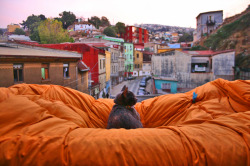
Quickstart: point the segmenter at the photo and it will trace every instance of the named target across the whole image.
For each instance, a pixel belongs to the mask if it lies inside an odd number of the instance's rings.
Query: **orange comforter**
[[[55,85],[43,85],[25,84],[15,85],[8,88],[0,88],[0,165],[99,165],[182,165],[250,165],[250,81],[235,81],[231,82],[219,79],[197,88],[187,93],[164,95],[143,101],[135,106],[140,115],[144,128],[127,130],[123,129],[105,129],[109,113],[114,103],[111,99],[95,99],[88,95],[75,90]],[[198,95],[196,102],[192,103],[193,91]]]

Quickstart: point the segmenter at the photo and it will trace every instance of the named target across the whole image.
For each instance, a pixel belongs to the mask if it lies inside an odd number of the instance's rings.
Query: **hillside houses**
[[[27,61],[23,58],[19,58],[17,53],[13,55],[7,52],[0,54],[0,58],[5,61],[0,62],[0,71],[2,79],[0,85],[5,87],[19,83],[34,83],[38,84],[51,83],[70,87],[89,94],[96,98],[104,98],[110,95],[110,89],[114,86],[123,82],[129,77],[137,77],[152,76],[154,87],[159,91],[163,91],[171,93],[183,92],[218,78],[230,80],[234,80],[235,54],[234,50],[227,50],[218,52],[209,50],[203,51],[189,51],[192,46],[192,42],[179,42],[179,38],[182,36],[180,32],[187,32],[179,27],[174,28],[161,26],[151,26],[154,30],[152,33],[142,26],[126,26],[126,32],[122,38],[110,37],[102,34],[94,35],[98,31],[91,23],[79,21],[68,27],[69,33],[75,33],[79,34],[84,33],[81,37],[77,37],[76,43],[46,44],[40,44],[32,42],[17,41],[20,52],[26,47],[29,47],[29,53],[25,56]],[[26,74],[30,72],[28,68],[30,64],[36,66],[36,77],[30,78]],[[35,56],[29,56],[35,52],[42,49],[48,52]],[[58,57],[53,59],[54,54],[65,54],[68,56]],[[4,71],[6,65],[9,70],[7,76]],[[207,16],[212,22],[217,18]],[[11,57],[18,57],[16,63]]]

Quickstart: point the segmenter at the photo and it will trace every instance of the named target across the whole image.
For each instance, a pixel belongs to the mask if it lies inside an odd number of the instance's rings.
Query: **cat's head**
[[[114,100],[115,103],[119,105],[130,106],[132,106],[136,104],[137,100],[137,99],[134,94],[133,92],[129,91],[127,86],[125,84],[124,87],[122,89],[121,93],[118,94]]]

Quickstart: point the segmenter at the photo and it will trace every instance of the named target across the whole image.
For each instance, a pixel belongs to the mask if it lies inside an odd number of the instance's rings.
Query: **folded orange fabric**
[[[143,101],[135,105],[135,109],[139,112],[144,128],[127,130],[123,129],[106,129],[108,117],[114,103],[112,99],[95,99],[87,94],[82,93],[72,89],[56,85],[46,85],[24,84],[15,85],[8,88],[0,88],[0,165],[124,165],[229,165],[250,165],[250,81],[229,81],[218,79],[185,93],[164,95]],[[198,95],[194,104],[192,100],[194,91]]]

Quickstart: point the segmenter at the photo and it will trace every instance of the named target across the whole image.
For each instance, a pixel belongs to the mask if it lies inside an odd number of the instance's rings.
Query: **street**
[[[130,80],[124,81],[121,83],[117,85],[112,87],[111,90],[111,96],[115,97],[122,89],[122,88],[124,85],[128,86],[128,90],[132,92],[136,95],[139,87],[139,82],[140,84],[141,77],[139,77],[134,80]]]
[[[121,92],[121,90],[124,85],[128,86],[129,91],[132,91],[136,96],[138,100],[138,102],[140,102],[146,99],[156,97],[154,96],[159,96],[154,94],[146,95],[137,95],[137,94],[139,87],[140,82],[142,78],[143,77],[139,77],[134,80],[130,80],[124,81],[121,83],[111,88],[111,94],[110,98],[115,98],[116,95]],[[146,90],[151,93],[152,91],[151,80],[148,80],[147,83]]]

